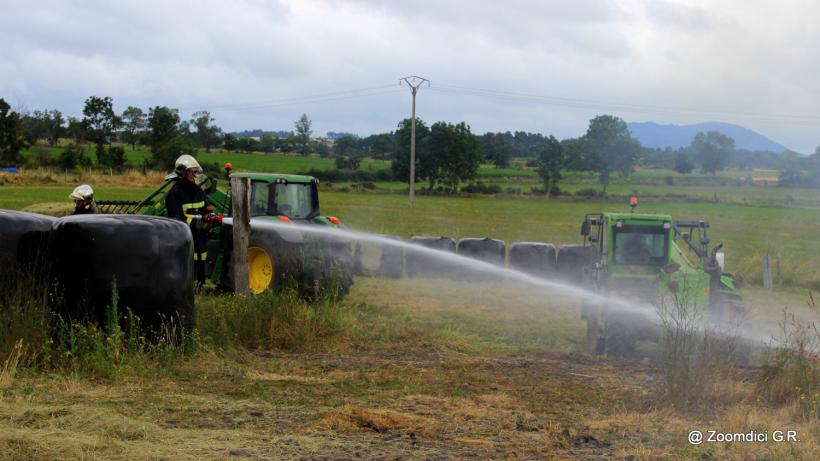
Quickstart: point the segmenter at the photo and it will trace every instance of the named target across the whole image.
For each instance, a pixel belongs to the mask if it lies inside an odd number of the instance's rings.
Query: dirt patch
[[[406,414],[391,410],[383,409],[367,409],[346,404],[342,407],[332,411],[319,420],[313,427],[322,430],[331,430],[348,433],[372,431],[380,433],[396,432],[416,434],[427,437],[433,437],[440,433],[441,429],[437,423],[427,418]]]

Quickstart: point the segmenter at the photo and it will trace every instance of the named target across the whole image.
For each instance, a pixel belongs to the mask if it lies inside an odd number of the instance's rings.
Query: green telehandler
[[[632,212],[588,214],[580,227],[585,244],[589,250],[589,263],[582,268],[582,284],[603,297],[613,297],[665,309],[687,309],[690,316],[703,319],[710,324],[718,324],[743,313],[743,303],[737,291],[738,283],[731,274],[724,272],[724,255],[721,244],[709,249],[709,223],[705,221],[674,221],[669,215],[633,213],[637,200],[633,198]],[[587,323],[587,338],[591,353],[628,357],[636,354],[636,343],[643,341],[658,341],[661,329],[652,321],[651,316],[609,306],[604,302],[585,302],[582,308],[582,317]]]

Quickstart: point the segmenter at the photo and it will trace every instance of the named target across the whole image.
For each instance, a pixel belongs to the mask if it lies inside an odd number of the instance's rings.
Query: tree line
[[[295,121],[293,130],[276,132],[248,131],[237,134],[225,133],[208,111],[197,111],[184,120],[176,109],[165,106],[150,107],[147,112],[131,105],[117,115],[110,97],[91,96],[85,102],[82,118],[64,117],[58,110],[41,110],[22,114],[15,111],[0,97],[0,164],[8,166],[22,163],[21,150],[41,140],[53,146],[62,138],[72,140],[55,161],[61,167],[91,166],[93,160],[85,157],[83,145],[93,144],[97,166],[120,169],[125,165],[125,150],[117,141],[134,149],[139,145],[149,146],[151,155],[145,160],[144,167],[168,170],[179,155],[218,148],[233,151],[247,152],[316,154],[334,158],[339,170],[357,170],[363,157],[390,160],[393,179],[409,180],[410,119],[401,120],[394,131],[362,137],[349,133],[329,132],[327,138],[314,138],[311,119],[304,113]],[[590,120],[586,133],[581,137],[559,140],[553,136],[521,131],[474,134],[465,122],[453,123],[441,121],[429,125],[417,118],[416,176],[428,189],[441,188],[456,191],[460,185],[475,180],[481,163],[490,163],[499,168],[509,167],[513,158],[525,158],[541,179],[545,195],[557,193],[562,171],[583,171],[596,173],[604,195],[613,175],[628,176],[638,164],[659,168],[671,168],[685,175],[700,167],[700,172],[714,174],[728,167],[749,167],[761,164],[781,170],[781,185],[816,186],[820,183],[820,148],[809,158],[788,152],[781,154],[738,152],[732,138],[715,131],[697,134],[688,147],[674,149],[646,149],[630,134],[625,120],[609,115],[601,115]]]

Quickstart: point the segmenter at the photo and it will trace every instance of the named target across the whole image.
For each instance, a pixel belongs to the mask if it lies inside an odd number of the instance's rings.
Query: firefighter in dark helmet
[[[167,216],[188,223],[192,231],[194,246],[194,264],[196,283],[201,287],[205,281],[205,264],[207,256],[208,229],[213,225],[218,224],[219,217],[211,213],[212,207],[208,206],[206,194],[198,184],[198,177],[202,174],[202,169],[196,159],[189,155],[182,155],[175,161],[175,170],[164,179],[169,180],[174,180],[175,184],[165,196],[165,204]]]

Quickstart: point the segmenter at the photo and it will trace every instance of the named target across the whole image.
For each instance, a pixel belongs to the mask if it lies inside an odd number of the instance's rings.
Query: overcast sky
[[[432,82],[419,90],[417,114],[426,121],[466,121],[475,132],[527,130],[564,138],[582,135],[592,116],[611,113],[627,120],[683,124],[718,120],[740,124],[800,152],[811,153],[820,143],[820,1],[626,1],[582,0],[548,1],[260,1],[30,1],[0,0],[0,95],[17,109],[57,108],[67,115],[79,115],[89,95],[111,96],[118,113],[131,104],[146,109],[159,104],[178,108],[185,119],[196,109],[210,110],[224,130],[289,130],[303,111],[313,120],[315,134],[343,130],[363,135],[391,130],[410,113],[410,90],[398,84],[400,76],[421,75]]]

